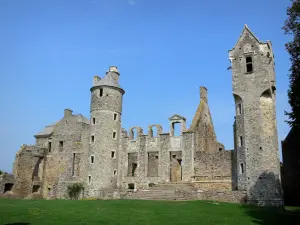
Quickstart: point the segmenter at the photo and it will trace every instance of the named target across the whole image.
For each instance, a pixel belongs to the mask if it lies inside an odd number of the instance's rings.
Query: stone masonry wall
[[[195,160],[194,164],[195,168],[194,182],[197,187],[204,190],[232,190],[232,176],[234,168],[232,163],[234,156],[234,152],[229,150],[221,151],[216,153],[200,152],[196,152],[195,156]]]
[[[44,198],[55,198],[66,197],[66,183],[78,182],[82,182],[84,172],[85,168],[85,164],[86,158],[84,160],[83,156],[85,156],[87,149],[83,149],[83,141],[84,143],[83,135],[84,131],[88,125],[82,122],[78,122],[77,117],[72,115],[66,115],[56,124],[55,129],[51,137],[52,145],[51,152],[48,152],[45,158],[45,163],[43,184],[43,188],[42,192]]]

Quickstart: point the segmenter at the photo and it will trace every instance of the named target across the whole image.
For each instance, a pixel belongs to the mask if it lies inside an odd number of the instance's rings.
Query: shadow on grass
[[[281,190],[280,181],[274,173],[269,172],[269,173],[264,172],[260,176],[256,183],[250,189],[249,194],[247,202],[254,205],[243,205],[245,213],[253,219],[253,224],[266,225],[281,225],[298,224],[300,220],[300,211],[291,209],[287,207],[286,208],[282,207],[283,202],[280,197],[282,195]],[[254,206],[255,205],[264,204],[266,206],[262,207]],[[271,200],[264,200],[266,199],[273,199]],[[267,194],[269,196],[263,196]]]
[[[281,208],[265,208],[254,206],[245,206],[244,209],[245,209],[245,213],[252,218],[252,222],[255,224],[262,225],[290,225],[299,224],[295,221],[300,221],[300,211],[294,211],[288,210]]]
[[[29,223],[10,223],[8,224],[3,224],[6,225],[29,225]]]

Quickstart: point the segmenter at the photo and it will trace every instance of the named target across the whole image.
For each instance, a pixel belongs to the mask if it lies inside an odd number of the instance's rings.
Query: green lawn
[[[234,225],[235,224],[256,224],[273,225],[278,224],[282,225],[293,224],[300,224],[300,212],[294,209],[286,211],[282,210],[270,210],[254,207],[248,207],[235,204],[225,203],[216,203],[205,201],[180,201],[176,202],[166,201],[150,201],[128,200],[81,200],[77,201],[67,200],[10,200],[0,199],[0,224],[28,225],[69,224],[75,225],[80,224],[90,224],[147,225],[154,224],[169,225],[190,224],[195,225],[201,224],[205,225],[220,224]]]

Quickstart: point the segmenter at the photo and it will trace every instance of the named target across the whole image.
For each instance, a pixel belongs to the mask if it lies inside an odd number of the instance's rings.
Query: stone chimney
[[[64,109],[64,117],[68,116],[72,116],[73,114],[72,115],[73,111],[70,109]]]
[[[110,73],[110,74],[117,82],[119,79],[120,74],[116,66],[110,66],[108,72],[106,73]]]
[[[200,100],[206,102],[207,103],[208,102],[207,95],[207,88],[203,86],[200,86]]]

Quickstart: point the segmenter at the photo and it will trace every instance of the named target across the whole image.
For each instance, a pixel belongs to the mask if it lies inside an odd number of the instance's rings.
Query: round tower
[[[110,188],[116,186],[117,170],[117,162],[119,143],[121,128],[122,100],[124,91],[120,86],[118,82],[119,74],[117,67],[111,66],[103,79],[102,79],[95,75],[93,86],[91,89],[90,120],[89,161],[87,183],[90,195],[98,195],[98,191],[103,188]]]

